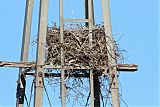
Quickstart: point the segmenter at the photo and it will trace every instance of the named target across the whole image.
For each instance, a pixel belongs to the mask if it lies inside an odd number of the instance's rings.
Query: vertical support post
[[[61,47],[61,101],[62,107],[65,107],[65,72],[63,68],[64,64],[64,52],[63,45],[64,39],[63,41],[64,34],[63,33],[64,25],[63,18],[64,20],[63,15],[63,0],[60,0],[60,4],[59,2],[60,6],[59,7],[60,11],[59,9],[60,15],[60,42],[62,46]]]
[[[89,24],[89,44],[92,49],[92,36],[93,22],[93,0],[88,0],[88,13],[87,11],[88,15],[89,19],[90,19]],[[91,92],[90,97],[91,103],[91,107],[94,107],[94,84],[93,77],[94,79],[93,74],[93,70],[90,70],[90,94]]]
[[[88,17],[89,14],[88,13],[88,0],[84,0],[84,7],[85,15],[85,19],[88,19],[89,15]],[[86,27],[88,27],[88,22],[85,23]]]
[[[94,14],[94,4],[93,0],[91,0],[91,4],[92,16],[93,20],[92,18],[93,25],[95,25],[95,21]]]
[[[85,15],[85,19],[88,19],[89,18],[88,7],[88,0],[84,0],[84,5]],[[92,12],[93,22],[93,26],[95,24],[94,13],[94,5],[93,0],[91,6],[92,4],[92,11],[93,13]],[[86,27],[90,26],[88,24],[88,22],[85,23]]]
[[[45,58],[45,53],[46,37],[47,30],[48,16],[48,0],[40,0],[40,4],[39,17],[39,21],[38,36],[37,51],[36,67],[36,74],[35,91],[34,106],[35,107],[42,107],[43,101],[43,85],[44,69],[43,67]]]
[[[94,99],[95,101],[94,96],[94,84],[93,77],[94,79],[93,74],[93,70],[90,70],[90,97],[91,103],[91,107],[95,107],[94,104]]]
[[[94,20],[93,19],[93,5],[90,4],[93,4],[93,0],[88,0],[88,10],[89,16],[88,14],[89,18],[89,21],[90,19],[89,24],[89,42],[91,48],[92,46],[92,32]]]
[[[33,8],[34,0],[26,0],[26,4],[25,15],[24,23],[23,36],[22,42],[21,55],[20,61],[27,61],[28,59],[29,48],[30,40],[30,36],[31,28],[32,18]],[[23,95],[25,94],[25,87],[22,88],[24,88],[23,91],[24,92],[20,92],[20,91],[18,92],[19,89],[18,88],[19,86],[17,86],[17,95],[16,107],[23,107],[24,101],[24,96],[18,96],[21,94],[19,93],[23,93]],[[19,69],[19,73],[18,84],[19,85],[21,80],[21,72],[25,71],[25,69]]]
[[[106,36],[107,47],[108,51],[108,61],[110,66],[113,65],[117,64],[116,63],[114,49],[114,43],[112,35],[111,23],[110,14],[109,4],[109,0],[101,0],[102,6],[102,11],[104,23],[105,32]],[[118,92],[118,86],[117,71],[115,67],[113,67],[109,69],[110,79],[111,88],[112,98],[112,103],[113,107],[120,107],[120,104]]]
[[[96,107],[100,107],[100,91],[101,93],[100,87],[99,76],[96,71],[95,69],[94,71],[94,75],[93,79],[94,85],[94,106]]]
[[[92,84],[94,88],[93,91],[94,89],[94,99],[93,97],[94,102],[94,106],[96,107],[100,107],[100,88],[99,83],[98,76],[95,76],[94,74],[93,79],[93,84]],[[88,0],[86,0],[84,1],[85,11],[85,19],[88,19],[89,15],[88,10]],[[94,14],[94,5],[93,0],[91,1],[92,3],[92,11],[93,25],[95,25]],[[88,27],[88,22],[86,22],[86,27]]]

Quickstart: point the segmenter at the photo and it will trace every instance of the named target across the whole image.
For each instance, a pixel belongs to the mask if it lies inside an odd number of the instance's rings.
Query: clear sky
[[[139,70],[134,73],[128,73],[124,72],[120,74],[120,82],[121,80],[123,98],[129,107],[160,107],[159,102],[160,102],[159,95],[160,97],[159,88],[159,59],[159,24],[160,26],[159,17],[159,13],[158,8],[160,1],[152,0],[110,0],[110,5],[112,22],[113,34],[116,40],[118,40],[121,49],[128,51],[124,55],[125,59],[125,63],[134,63],[139,65]],[[25,0],[1,0],[0,5],[0,60],[13,61],[19,61],[20,57],[22,36],[24,19],[25,5]],[[18,69],[4,68],[0,68],[0,107],[10,107],[15,106],[16,96],[16,83],[18,76]],[[64,0],[64,3],[71,6],[65,6],[65,17],[75,18],[79,17],[83,17],[83,12],[80,5],[83,5],[82,0]],[[58,22],[58,0],[50,0],[49,15],[48,21],[50,26],[52,22]],[[35,0],[35,7],[33,17],[33,21],[31,37],[31,41],[33,41],[37,33],[37,28],[38,10],[39,0]],[[100,23],[102,20],[101,13],[100,0],[95,0],[95,13],[96,23]],[[35,60],[35,45],[30,47],[30,61]],[[125,106],[122,102],[122,107],[126,107]],[[49,102],[44,102],[47,104]]]

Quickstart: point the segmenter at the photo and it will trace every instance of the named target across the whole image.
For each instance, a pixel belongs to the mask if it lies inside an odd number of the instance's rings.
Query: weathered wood
[[[0,61],[0,67],[9,67],[24,68],[35,68],[36,65],[35,62],[14,62]],[[114,65],[116,66],[118,71],[133,71],[131,72],[136,71],[138,70],[138,65],[134,64],[116,64],[118,65]],[[67,70],[72,69],[82,69],[87,70],[92,69],[88,66],[84,67],[66,67],[66,66],[63,68]],[[44,65],[44,68],[48,68],[59,69],[62,67],[60,66],[46,65]],[[104,67],[100,68],[103,69],[107,69]]]
[[[116,66],[118,71],[137,71],[138,69],[138,65],[134,64],[117,64]]]
[[[12,62],[4,61],[0,61],[0,67],[10,67],[23,68],[34,68],[35,66],[35,62]]]

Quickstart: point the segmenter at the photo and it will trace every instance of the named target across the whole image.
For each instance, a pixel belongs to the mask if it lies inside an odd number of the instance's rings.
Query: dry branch
[[[60,29],[55,26],[48,28],[47,37],[47,45],[46,64],[49,65],[54,65],[56,66],[61,64],[60,61],[60,50],[61,46],[64,50],[64,54],[65,58],[64,60],[65,62],[65,66],[76,67],[84,67],[89,66],[90,68],[99,69],[102,67],[104,67],[108,66],[108,62],[107,51],[108,53],[107,47],[107,43],[105,38],[106,38],[103,26],[96,26],[93,28],[92,35],[92,45],[90,48],[88,35],[90,30],[85,27],[82,27],[78,26],[77,28],[73,28],[64,30],[64,42],[62,45],[60,42]],[[116,48],[113,50],[117,50]],[[117,56],[121,56],[119,55],[117,54]]]

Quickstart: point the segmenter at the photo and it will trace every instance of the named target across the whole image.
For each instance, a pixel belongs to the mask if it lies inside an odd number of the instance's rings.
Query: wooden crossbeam
[[[9,67],[24,68],[35,68],[36,66],[35,62],[12,62],[4,61],[0,61],[0,67]],[[139,70],[138,69],[138,65],[134,64],[118,64],[114,66],[113,67],[117,66],[116,67],[118,71],[130,71],[131,71],[131,72]],[[72,69],[76,69],[81,70],[79,69],[88,70],[92,68],[85,66],[87,67],[70,67],[67,66],[63,68],[67,70]],[[44,65],[44,69],[45,67],[47,69],[48,68],[59,69],[62,67],[60,66],[48,65]],[[107,69],[104,67],[102,67],[102,69]],[[39,65],[39,66],[43,66],[43,65]]]
[[[4,61],[0,61],[0,67],[10,67],[23,68],[31,68],[35,67],[35,62],[12,62]]]
[[[138,65],[134,64],[117,64],[116,67],[117,67],[117,71],[137,71],[138,69]]]

